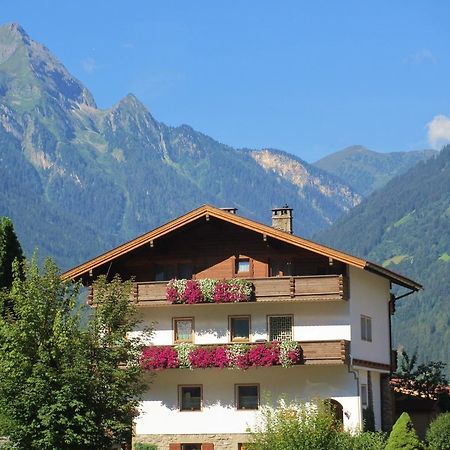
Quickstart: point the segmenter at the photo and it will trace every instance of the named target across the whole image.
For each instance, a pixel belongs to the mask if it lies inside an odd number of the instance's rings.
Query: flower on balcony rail
[[[252,294],[253,286],[251,282],[241,279],[218,280],[210,279],[190,280],[180,279],[173,279],[167,284],[166,297],[169,302],[176,304],[184,304],[207,303],[213,302],[220,303],[229,303],[249,301]]]
[[[141,358],[141,364],[145,369],[154,370],[170,368],[178,368],[179,366],[178,354],[175,348],[168,346],[151,346],[144,349]]]
[[[187,343],[179,344],[173,347],[167,346],[155,346],[146,348],[141,359],[143,367],[149,370],[155,370],[167,368],[187,368],[191,369],[202,368],[235,368],[243,370],[253,367],[267,367],[277,365],[288,367],[302,362],[301,346],[296,341],[276,342],[252,345],[246,344],[217,345],[211,346],[199,346]]]

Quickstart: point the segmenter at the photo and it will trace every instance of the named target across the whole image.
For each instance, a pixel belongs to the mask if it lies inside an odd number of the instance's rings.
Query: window
[[[236,385],[236,405],[238,410],[253,410],[258,409],[259,405],[259,385]]]
[[[193,318],[177,318],[173,320],[174,338],[174,343],[185,342],[193,342],[194,331],[193,322]]]
[[[293,339],[293,334],[292,330],[293,324],[293,319],[291,315],[281,315],[279,316],[269,316],[269,341],[277,341],[279,342]]]
[[[202,446],[201,444],[182,444],[181,446],[181,450],[201,450]]]
[[[196,386],[179,386],[179,403],[180,411],[200,411],[202,404],[202,386],[198,385]]]
[[[247,448],[246,446],[247,444],[242,443],[238,443],[238,450],[246,450]]]
[[[230,340],[232,342],[248,342],[250,333],[250,316],[236,316],[229,318]]]
[[[363,408],[366,408],[368,405],[368,393],[367,386],[366,384],[362,384],[361,387],[361,403]]]
[[[371,318],[367,316],[361,315],[361,338],[362,340],[371,342],[372,340],[372,331]]]
[[[236,258],[236,266],[235,270],[236,274],[240,274],[244,273],[249,274],[251,269],[250,264],[250,259],[246,257],[238,257],[240,258]]]

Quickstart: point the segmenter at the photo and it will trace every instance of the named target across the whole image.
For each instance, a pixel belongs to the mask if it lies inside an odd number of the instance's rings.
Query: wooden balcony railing
[[[249,278],[248,280],[252,282],[254,287],[254,301],[259,302],[281,302],[301,301],[308,302],[327,301],[325,302],[348,300],[348,279],[342,275],[322,275],[320,276],[301,276],[283,277]],[[134,283],[131,295],[133,301],[139,305],[144,306],[158,306],[166,304],[170,305],[166,299],[166,292],[167,282],[153,281],[151,282],[140,282]],[[90,303],[95,302],[92,291],[90,291],[89,297]]]
[[[332,341],[312,341],[298,342],[300,353],[299,359],[292,364],[296,365],[339,365],[348,364],[350,352],[350,342],[346,340],[336,340]],[[233,344],[206,344],[202,345],[198,345],[194,348],[205,347],[212,349],[219,347],[227,347]],[[264,343],[248,343],[249,349],[253,346],[260,345],[264,345]],[[162,350],[171,346],[155,346],[155,349]],[[212,364],[206,367],[213,367],[216,365]],[[161,363],[161,358],[158,358],[158,363]],[[274,364],[279,366],[279,362]],[[155,369],[155,366],[150,366]],[[163,367],[156,367],[159,368],[165,368]]]

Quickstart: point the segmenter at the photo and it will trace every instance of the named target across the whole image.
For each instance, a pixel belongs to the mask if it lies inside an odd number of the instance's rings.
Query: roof
[[[240,216],[206,204],[187,213],[157,228],[119,246],[84,263],[69,270],[62,274],[62,279],[76,279],[92,270],[121,256],[189,224],[203,217],[213,217],[284,242],[288,244],[320,254],[357,268],[369,271],[388,279],[396,284],[416,291],[422,289],[421,285],[415,281],[374,263],[320,244],[283,231],[278,230],[272,227]]]

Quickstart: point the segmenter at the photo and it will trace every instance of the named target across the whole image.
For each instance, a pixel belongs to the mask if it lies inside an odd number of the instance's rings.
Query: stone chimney
[[[237,208],[231,207],[224,207],[220,208],[221,210],[234,214],[236,214],[237,210]]]
[[[276,208],[272,209],[272,227],[279,230],[287,232],[291,234],[293,233],[293,224],[292,220],[293,218],[292,213],[293,209],[286,204],[280,208]]]

